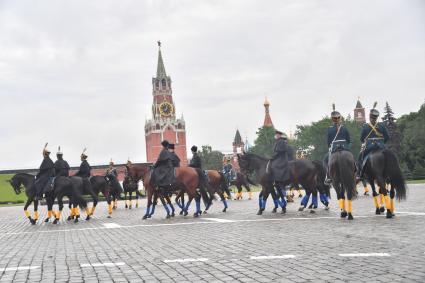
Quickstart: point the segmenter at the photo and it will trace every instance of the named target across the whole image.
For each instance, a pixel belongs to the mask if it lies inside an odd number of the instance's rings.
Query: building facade
[[[165,140],[175,144],[175,151],[181,160],[181,165],[187,165],[186,132],[186,126],[183,117],[179,118],[176,117],[176,109],[172,94],[172,82],[170,77],[166,73],[162,55],[160,42],[158,42],[159,47],[158,56],[158,60],[156,77],[152,78],[152,96],[153,100],[152,105],[152,118],[146,121],[145,126],[146,153],[148,162],[154,163],[157,159],[162,148],[161,141]]]

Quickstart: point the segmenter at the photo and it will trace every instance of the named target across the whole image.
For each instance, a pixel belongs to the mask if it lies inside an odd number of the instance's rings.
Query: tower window
[[[161,84],[162,82],[162,87],[166,87],[166,80],[164,79],[162,79]]]

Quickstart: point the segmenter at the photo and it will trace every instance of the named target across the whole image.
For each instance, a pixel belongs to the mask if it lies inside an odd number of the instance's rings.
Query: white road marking
[[[208,258],[188,258],[184,259],[180,259],[166,260],[162,261],[165,263],[178,263],[195,262],[203,262],[208,261]]]
[[[421,216],[425,216],[425,213],[423,212],[409,212],[395,211],[396,214],[401,214],[412,215]]]
[[[110,262],[106,262],[104,263],[100,263],[84,264],[79,265],[82,267],[99,267],[103,266],[107,267],[122,266],[126,264],[123,262],[118,262],[114,263]]]
[[[297,257],[294,255],[281,255],[279,256],[251,256],[250,259],[253,260],[257,260],[274,259],[291,259]]]
[[[388,257],[391,255],[387,253],[349,253],[347,254],[339,254],[339,256],[344,257]]]
[[[202,219],[211,221],[215,222],[226,223],[236,222],[233,220],[224,219],[218,218],[204,218]]]
[[[4,268],[0,268],[0,272],[14,271],[25,270],[31,270],[40,268],[40,266],[21,266],[17,267],[12,267]]]
[[[102,225],[106,228],[112,229],[115,228],[121,228],[122,226],[116,223],[105,223]]]
[[[259,219],[233,220],[229,223],[248,222],[269,222],[292,221],[299,221],[306,220],[310,221],[326,219],[339,219],[339,216],[325,216],[323,217],[295,217],[281,218]],[[204,221],[198,221],[196,222],[190,222],[170,223],[148,224],[129,225],[125,226],[121,226],[118,228],[127,228],[150,227],[177,226],[192,225],[209,224],[213,224],[226,223],[228,222]],[[15,235],[27,234],[44,233],[70,232],[77,231],[85,231],[92,230],[111,229],[104,227],[91,227],[89,228],[66,229],[48,230],[31,231],[21,232],[12,232],[0,233],[0,236]],[[400,213],[399,217],[408,216],[423,216],[418,212],[401,212],[396,211],[396,214]],[[367,218],[373,218],[380,217],[375,215],[354,215],[354,219]]]

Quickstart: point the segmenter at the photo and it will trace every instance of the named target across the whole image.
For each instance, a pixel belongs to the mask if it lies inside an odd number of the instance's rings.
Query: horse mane
[[[259,159],[263,161],[268,161],[269,159],[267,158],[254,153],[246,153],[241,156],[244,157],[244,156],[250,158],[255,158]]]

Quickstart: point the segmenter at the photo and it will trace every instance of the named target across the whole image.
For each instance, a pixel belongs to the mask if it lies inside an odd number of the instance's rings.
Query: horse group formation
[[[190,167],[175,167],[174,183],[167,188],[156,188],[152,186],[150,180],[152,167],[148,165],[133,164],[127,166],[127,174],[122,186],[114,175],[100,176],[93,176],[89,179],[75,176],[67,177],[56,177],[52,191],[46,193],[46,202],[49,212],[44,222],[49,222],[52,217],[55,225],[60,220],[63,207],[63,199],[65,195],[69,200],[70,215],[68,219],[78,222],[80,217],[80,209],[84,210],[88,221],[95,211],[100,193],[105,197],[108,204],[108,217],[112,216],[112,211],[123,193],[130,193],[129,204],[125,196],[126,208],[132,208],[132,193],[136,192],[136,207],[138,207],[138,184],[142,181],[147,197],[147,205],[143,219],[152,218],[159,198],[167,214],[166,218],[174,217],[176,213],[171,197],[175,195],[175,203],[180,209],[180,215],[188,216],[191,203],[195,200],[195,208],[194,217],[199,217],[202,213],[206,213],[218,194],[223,204],[223,213],[228,209],[227,200],[231,195],[228,182],[222,172],[214,170],[202,170]],[[392,152],[386,149],[372,153],[366,164],[364,174],[366,181],[371,185],[377,215],[387,210],[386,216],[391,219],[394,215],[394,198],[402,199],[406,198],[406,186],[397,160]],[[238,188],[235,200],[241,197],[242,185],[246,187],[251,200],[250,184],[262,186],[258,201],[258,215],[262,214],[266,206],[267,199],[271,194],[274,204],[273,213],[280,207],[285,214],[288,200],[287,191],[277,191],[268,173],[269,160],[265,158],[252,153],[238,154],[238,160],[241,171],[233,182]],[[322,161],[312,161],[305,159],[297,159],[288,162],[287,170],[289,178],[285,184],[285,188],[302,187],[306,193],[298,210],[306,209],[311,198],[310,212],[314,213],[318,206],[319,199],[328,210],[330,197],[330,185],[325,184],[326,170]],[[354,159],[349,151],[337,151],[331,155],[329,163],[329,170],[333,186],[340,204],[341,218],[353,219],[351,202],[357,195],[355,172],[356,168]],[[38,208],[38,202],[33,184],[36,176],[24,173],[17,173],[9,181],[16,194],[21,193],[24,188],[28,199],[24,207],[25,214],[32,224],[36,224],[39,219]],[[85,199],[85,195],[92,197],[93,206],[89,208]],[[34,202],[34,216],[29,215],[28,206]],[[55,199],[59,207],[58,212],[53,210]],[[246,176],[256,175],[256,183]],[[202,212],[201,208],[201,200],[205,207]],[[381,204],[377,201],[381,194]]]

